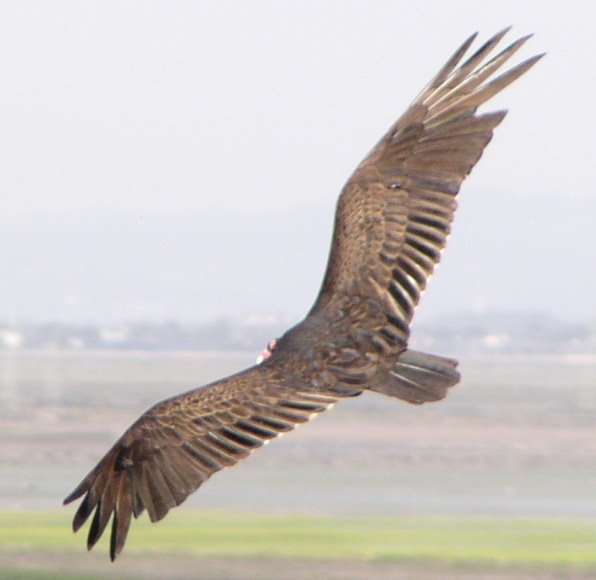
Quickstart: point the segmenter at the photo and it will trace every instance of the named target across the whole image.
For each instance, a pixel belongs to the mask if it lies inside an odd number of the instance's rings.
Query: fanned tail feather
[[[440,400],[446,396],[448,389],[459,382],[460,376],[456,369],[457,361],[448,358],[412,350],[406,350],[400,356],[399,360],[383,378],[371,386],[371,390],[378,392],[416,404]]]

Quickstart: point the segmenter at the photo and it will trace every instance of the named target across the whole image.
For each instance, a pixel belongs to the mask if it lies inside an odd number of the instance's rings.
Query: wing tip
[[[465,40],[462,46],[465,46],[467,51],[467,47],[468,47],[475,41],[479,34],[479,31],[475,31]]]
[[[87,490],[85,486],[86,481],[83,481],[62,501],[62,505],[65,506],[71,503],[82,496]]]
[[[485,48],[486,49],[490,50],[496,46],[511,29],[513,25],[508,25],[498,31],[490,37],[488,39],[482,47],[478,50],[478,54],[485,52]]]
[[[546,50],[533,56],[524,61],[526,63],[530,63],[528,66],[530,67],[537,63],[540,60],[547,55],[547,54]]]

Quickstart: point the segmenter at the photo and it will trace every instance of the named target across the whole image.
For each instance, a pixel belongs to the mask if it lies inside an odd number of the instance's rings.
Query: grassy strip
[[[438,517],[419,517],[348,519],[298,516],[229,514],[186,510],[172,515],[157,525],[150,525],[145,516],[133,524],[126,551],[133,553],[176,553],[209,557],[327,559],[342,558],[393,561],[445,561],[457,564],[521,564],[531,566],[567,566],[596,569],[596,521],[587,520]],[[69,528],[69,515],[64,513],[10,512],[0,512],[0,550],[59,551],[84,550],[84,535],[74,536]],[[107,538],[103,538],[97,549],[107,550]]]

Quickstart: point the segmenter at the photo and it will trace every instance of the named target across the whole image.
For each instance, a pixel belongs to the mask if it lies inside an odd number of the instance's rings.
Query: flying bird
[[[152,523],[163,518],[171,508],[179,505],[216,471],[237,463],[272,438],[290,430],[343,399],[370,390],[416,404],[440,400],[459,379],[455,360],[408,349],[409,329],[414,310],[447,241],[461,184],[478,160],[507,111],[477,114],[477,108],[530,69],[544,55],[537,55],[495,77],[495,73],[530,37],[520,38],[488,61],[487,57],[508,30],[496,34],[464,61],[476,34],[466,40],[359,165],[339,195],[329,261],[319,295],[305,319],[268,345],[261,363],[226,378],[166,400],[146,411],[122,436],[76,488],[64,501],[65,505],[84,495],[72,523],[76,532],[93,513],[86,546],[91,550],[112,518],[110,556],[113,561],[125,544],[132,518],[147,510]]]

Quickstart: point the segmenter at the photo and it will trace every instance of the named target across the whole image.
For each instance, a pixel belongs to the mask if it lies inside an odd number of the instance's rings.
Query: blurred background
[[[595,115],[593,7],[581,1],[551,4],[505,0],[491,6],[470,2],[258,2],[3,2],[0,6],[0,73],[2,80],[0,148],[0,408],[3,430],[0,470],[0,567],[15,574],[192,577],[202,561],[201,577],[323,577],[542,577],[555,574],[587,578],[596,573],[596,287],[594,224],[596,204],[590,161]],[[514,26],[502,45],[535,32],[514,62],[546,50],[548,57],[485,108],[511,110],[462,190],[451,241],[416,315],[412,346],[459,358],[464,382],[440,405],[413,408],[370,395],[341,405],[232,470],[219,474],[189,501],[188,516],[171,514],[173,529],[142,526],[136,548],[134,531],[119,568],[108,567],[104,546],[91,556],[84,553],[84,538],[68,535],[72,509],[58,510],[61,501],[137,415],[158,400],[248,366],[268,340],[303,317],[316,296],[326,264],[337,194],[357,164],[464,39],[479,30],[478,44],[508,24]],[[272,529],[283,524],[291,538],[255,541],[255,530]],[[237,532],[248,525],[242,550],[218,526]],[[310,532],[290,536],[302,518],[314,523]],[[173,547],[162,542],[183,530],[185,539]]]

